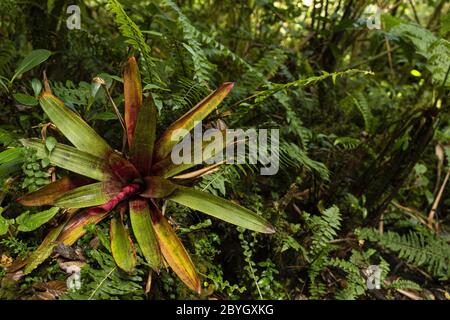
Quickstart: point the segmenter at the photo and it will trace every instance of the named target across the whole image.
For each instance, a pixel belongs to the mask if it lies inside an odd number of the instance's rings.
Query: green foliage
[[[93,249],[89,251],[89,259],[92,265],[87,265],[82,268],[81,277],[81,289],[78,291],[70,292],[62,297],[62,299],[102,300],[109,299],[125,299],[127,300],[142,299],[143,291],[142,283],[143,281],[143,272],[139,271],[134,274],[127,274],[119,269],[109,254],[101,251]]]
[[[450,275],[449,271],[450,253],[450,245],[443,239],[438,238],[432,235],[410,231],[409,233],[402,235],[392,231],[389,231],[381,235],[376,230],[370,229],[362,229],[360,232],[360,238],[375,242],[381,246],[398,254],[399,257],[417,267],[425,267],[429,272],[438,277],[444,279],[448,279]]]
[[[86,255],[81,290],[68,292],[62,299],[407,299],[413,294],[425,299],[438,299],[449,291],[449,188],[444,183],[450,157],[450,119],[448,111],[450,17],[446,1],[414,1],[420,25],[409,1],[384,1],[381,29],[367,29],[368,2],[318,1],[313,9],[293,1],[140,1],[109,0],[105,2],[79,1],[82,12],[82,30],[66,30],[64,2],[49,1],[30,6],[27,1],[0,0],[0,253],[15,260],[34,252],[48,230],[42,223],[57,224],[63,215],[49,207],[26,210],[14,200],[65,174],[64,170],[50,166],[47,158],[39,161],[33,153],[20,147],[19,138],[37,137],[49,120],[35,105],[44,84],[41,72],[45,70],[53,93],[87,121],[106,140],[118,142],[111,146],[120,152],[123,132],[104,90],[91,81],[96,76],[102,77],[119,112],[123,113],[123,84],[121,68],[130,54],[138,57],[145,96],[151,93],[159,112],[158,135],[220,83],[231,80],[236,84],[226,101],[203,122],[204,129],[214,127],[279,129],[280,171],[274,176],[260,176],[258,164],[226,165],[193,180],[197,188],[246,206],[272,222],[278,232],[265,238],[212,219],[204,219],[195,211],[168,201],[164,213],[191,254],[202,280],[202,295],[189,292],[173,274],[164,270],[153,275],[151,292],[144,294],[149,268],[138,249],[136,271],[128,275],[117,269],[109,252],[108,222],[86,227],[88,233],[72,246]],[[38,254],[33,274],[8,284],[5,268],[0,268],[0,298],[21,298],[37,282],[68,279],[52,257],[42,263],[53,251],[53,245]],[[381,268],[381,290],[367,290],[367,268],[373,264]],[[43,130],[47,152],[64,138],[52,125]],[[437,206],[432,220],[429,213],[435,202]]]

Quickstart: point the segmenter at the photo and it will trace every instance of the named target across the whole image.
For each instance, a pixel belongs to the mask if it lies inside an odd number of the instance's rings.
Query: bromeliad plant
[[[274,233],[274,228],[260,216],[234,203],[208,193],[174,183],[174,175],[193,167],[187,164],[176,165],[171,162],[170,154],[177,141],[172,140],[172,133],[179,129],[192,130],[196,122],[205,118],[227,95],[233,87],[233,83],[225,83],[167,128],[159,139],[155,139],[157,112],[151,96],[143,100],[140,77],[135,57],[130,57],[124,69],[125,128],[128,148],[124,155],[115,150],[78,115],[52,94],[49,86],[40,96],[39,103],[54,125],[75,147],[59,143],[49,152],[46,148],[45,143],[38,139],[22,139],[22,144],[35,150],[38,158],[48,158],[52,164],[78,174],[74,177],[65,177],[19,199],[20,203],[27,206],[51,205],[62,208],[86,208],[65,218],[65,222],[50,232],[38,250],[42,251],[34,260],[42,260],[42,252],[49,254],[51,244],[61,243],[71,245],[84,234],[86,225],[98,223],[111,214],[110,228],[111,252],[118,266],[126,272],[131,272],[136,264],[136,251],[125,223],[124,213],[128,211],[132,231],[144,258],[154,271],[158,271],[163,265],[164,260],[187,286],[196,292],[200,292],[201,285],[193,264],[184,247],[158,206],[161,199],[170,200],[244,228],[264,233]],[[37,262],[31,261],[25,269],[32,270]],[[184,176],[195,177],[195,172]]]

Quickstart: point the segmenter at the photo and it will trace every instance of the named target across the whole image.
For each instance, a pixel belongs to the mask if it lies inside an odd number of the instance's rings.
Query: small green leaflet
[[[35,214],[30,214],[28,210],[15,219],[19,231],[26,232],[32,231],[38,228],[47,222],[55,216],[59,210],[58,206]]]
[[[14,219],[7,219],[2,216],[2,212],[5,210],[1,207],[0,208],[0,236],[6,234],[8,230],[10,224],[11,225],[13,223]]]

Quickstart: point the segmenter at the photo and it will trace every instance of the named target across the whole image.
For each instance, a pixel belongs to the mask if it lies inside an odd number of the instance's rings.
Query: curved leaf
[[[57,240],[65,245],[69,246],[73,244],[81,237],[86,233],[85,227],[90,224],[96,224],[102,221],[107,216],[109,212],[103,212],[94,215],[89,213],[88,211],[83,211],[76,214],[67,223],[59,236]]]
[[[33,214],[31,214],[27,211],[16,218],[15,220],[18,225],[18,230],[23,232],[27,232],[32,231],[38,228],[47,222],[51,219],[58,213],[59,209],[58,207],[53,207],[53,208]]]
[[[274,233],[275,231],[274,227],[262,217],[247,209],[234,203],[214,195],[190,188],[180,187],[171,194],[168,199],[215,217],[238,226],[255,231],[265,233]]]
[[[169,265],[181,280],[192,290],[200,294],[201,288],[200,282],[194,266],[186,250],[168,222],[167,220],[158,209],[151,210],[152,222],[162,254]]]
[[[115,177],[110,171],[109,165],[104,160],[93,155],[63,144],[58,143],[52,152],[48,155],[44,143],[38,139],[20,139],[21,143],[26,147],[35,148],[37,157],[43,159],[48,158],[53,165],[57,166],[90,178],[101,181],[111,180],[115,178]]]
[[[16,201],[25,206],[40,206],[53,204],[55,200],[70,190],[89,182],[89,179],[81,178],[70,178],[66,176],[43,187],[16,200]]]
[[[35,251],[27,258],[25,262],[26,266],[23,271],[25,275],[30,273],[32,271],[44,261],[52,254],[53,250],[57,245],[57,239],[65,225],[63,222],[59,226],[51,230],[47,235],[43,241]]]
[[[78,149],[96,156],[101,157],[113,152],[112,148],[78,115],[73,111],[66,107],[62,101],[50,93],[45,91],[38,100],[42,108],[49,118],[71,143]]]
[[[11,82],[13,82],[15,78],[24,73],[30,70],[45,61],[50,57],[51,53],[50,51],[42,49],[36,49],[38,50],[34,50],[27,55],[22,61],[16,69],[14,74],[11,80]]]
[[[154,161],[156,162],[162,160],[170,153],[172,149],[179,141],[172,140],[172,136],[175,131],[179,129],[183,129],[189,131],[193,129],[197,122],[202,120],[212,112],[217,105],[221,103],[224,98],[226,97],[235,84],[228,82],[221,85],[220,87],[205,98],[184,115],[176,121],[167,129],[156,143],[155,148]]]
[[[155,232],[152,225],[149,207],[146,200],[137,198],[139,199],[134,199],[129,202],[129,210],[132,229],[135,237],[146,260],[154,271],[158,271],[162,263],[161,259],[162,259]]]
[[[132,272],[136,264],[136,253],[131,239],[128,232],[123,223],[121,219],[115,219],[115,218],[111,220],[110,228],[111,250],[112,255],[115,261],[119,267],[123,270],[127,272]]]
[[[101,205],[107,202],[113,198],[117,193],[121,191],[122,186],[119,182],[115,181],[105,181],[91,184],[76,188],[66,193],[62,196],[57,199],[54,204],[59,207],[68,208],[81,208],[94,206]]]

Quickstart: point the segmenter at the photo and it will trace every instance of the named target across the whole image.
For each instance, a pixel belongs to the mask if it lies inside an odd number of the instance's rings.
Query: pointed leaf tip
[[[202,100],[190,110],[171,125],[167,129],[155,144],[154,159],[155,163],[165,158],[170,153],[172,148],[180,141],[172,140],[173,133],[180,129],[184,129],[188,132],[192,130],[197,123],[207,117],[226,97],[234,86],[234,82],[226,82]],[[184,137],[180,136],[177,138],[181,139]]]

